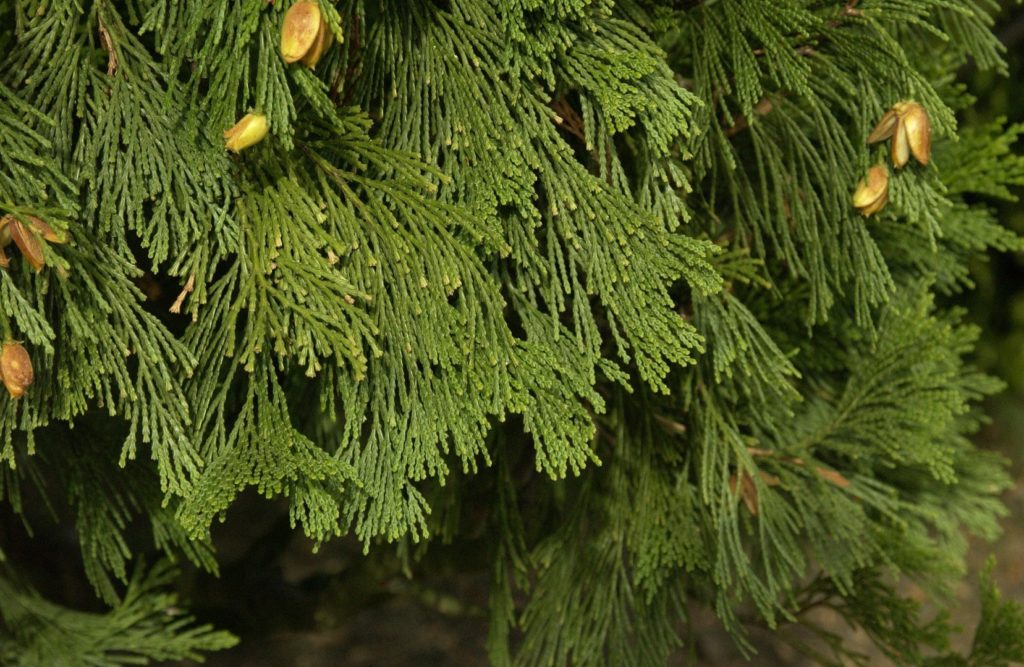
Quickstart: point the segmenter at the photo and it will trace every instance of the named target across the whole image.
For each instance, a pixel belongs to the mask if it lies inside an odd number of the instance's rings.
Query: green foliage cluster
[[[277,47],[286,2],[207,0],[0,0],[0,215],[43,217],[70,242],[45,246],[46,267],[36,274],[11,246],[11,267],[0,271],[0,326],[31,353],[37,378],[24,399],[0,399],[0,511],[21,515],[28,497],[72,518],[87,578],[111,611],[97,616],[43,601],[13,559],[0,563],[0,660],[14,664],[104,664],[186,657],[231,645],[234,639],[177,613],[169,565],[130,568],[132,555],[150,550],[216,572],[210,530],[245,489],[288,500],[292,524],[318,543],[353,533],[368,551],[396,548],[410,567],[437,541],[485,533],[492,574],[490,653],[494,665],[657,665],[688,642],[689,608],[708,605],[743,646],[750,628],[809,624],[804,611],[827,603],[901,664],[1000,665],[1024,658],[1024,612],[985,583],[985,610],[970,657],[942,656],[951,630],[941,619],[926,622],[894,582],[907,576],[942,600],[962,574],[966,534],[994,537],[1008,479],[1002,460],[973,447],[979,400],[1001,387],[968,362],[978,332],[944,299],[972,286],[969,264],[989,250],[1024,250],[988,205],[1024,182],[1024,158],[1014,146],[1024,127],[999,122],[958,127],[956,114],[974,103],[954,74],[967,59],[997,72],[1003,67],[988,0],[321,0],[335,43],[315,69],[283,63]],[[887,151],[863,139],[892,103],[917,99],[932,117],[934,162],[892,172],[889,203],[879,215],[863,219],[849,202],[858,181]],[[267,114],[270,136],[237,156],[225,152],[220,134],[250,110]],[[827,663],[852,657],[840,639],[822,631],[820,644],[800,647]],[[179,294],[172,305],[142,291],[148,284]],[[486,490],[487,503],[467,509],[470,483]],[[151,527],[149,544],[136,540],[139,523]]]

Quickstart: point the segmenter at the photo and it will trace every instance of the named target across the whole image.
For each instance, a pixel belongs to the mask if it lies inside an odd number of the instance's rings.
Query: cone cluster
[[[19,343],[12,341],[8,341],[3,344],[0,354],[0,378],[13,399],[22,397],[29,386],[33,383],[34,373],[30,357],[26,349]]]
[[[290,7],[285,14],[281,32],[280,51],[285,63],[301,62],[311,69],[315,68],[320,59],[333,42],[333,35],[323,17],[318,3],[307,0],[301,0]],[[260,113],[248,113],[231,128],[224,132],[225,147],[236,153],[263,140],[269,131],[267,117]]]
[[[8,268],[10,261],[4,249],[13,242],[34,270],[38,273],[45,265],[45,259],[43,249],[45,242],[63,244],[66,240],[48,224],[36,216],[26,216],[24,222],[12,215],[6,215],[0,218],[0,268]]]
[[[912,101],[901,101],[884,114],[867,138],[867,143],[871,144],[891,139],[890,156],[894,167],[898,169],[905,167],[912,155],[921,165],[928,166],[931,154],[931,124],[926,110],[919,103]],[[863,216],[870,216],[881,210],[888,201],[888,190],[890,175],[888,167],[883,162],[870,168],[866,177],[860,181],[853,195],[853,205]]]
[[[891,138],[891,159],[895,168],[902,168],[908,163],[911,155],[921,164],[927,166],[930,160],[931,142],[931,124],[926,110],[919,103],[912,101],[904,101],[896,104],[884,115],[867,138],[867,144],[877,143]]]

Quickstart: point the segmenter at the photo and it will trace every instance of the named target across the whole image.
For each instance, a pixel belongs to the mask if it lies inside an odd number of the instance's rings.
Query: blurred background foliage
[[[1008,390],[990,400],[989,411],[993,423],[979,435],[983,444],[1002,453],[1010,459],[1017,484],[1007,499],[1012,515],[1003,523],[1007,533],[997,547],[1001,559],[1000,583],[1019,599],[1024,599],[1024,564],[1019,564],[1021,551],[1008,551],[1011,543],[1019,547],[1024,544],[1024,402],[1024,254],[998,254],[974,267],[977,289],[960,297],[984,333],[977,352],[979,365],[1006,381]],[[969,120],[987,121],[1004,116],[1012,122],[1024,122],[1024,5],[1018,0],[1004,0],[996,31],[1005,46],[1009,70],[1007,78],[969,68],[960,76],[978,101],[967,113],[975,116]],[[1001,220],[1019,234],[1024,234],[1024,202],[998,202]],[[1018,188],[1017,197],[1024,196],[1023,188]]]
[[[984,328],[983,342],[978,349],[979,364],[1008,382],[1008,391],[993,401],[1001,405],[999,419],[1012,419],[1011,415],[1003,415],[1001,410],[1011,410],[1016,404],[1016,446],[1024,448],[1024,327],[1024,255],[995,255],[987,262],[973,267],[978,289],[964,296],[965,305],[970,309],[973,319]],[[1007,49],[1006,57],[1009,65],[1009,76],[1003,77],[991,71],[983,72],[967,68],[961,77],[978,101],[966,114],[972,116],[969,120],[984,122],[1003,117],[1012,122],[1024,122],[1024,6],[1017,0],[1005,1],[996,32]],[[1001,202],[996,205],[1005,224],[1020,234],[1024,234],[1024,205],[1019,202]],[[1018,197],[1024,194],[1018,187]]]
[[[1004,392],[990,399],[987,410],[992,422],[978,436],[981,445],[1001,453],[1010,460],[1015,485],[1004,498],[1010,513],[1002,522],[1004,533],[995,544],[977,542],[972,549],[969,580],[960,589],[964,624],[977,607],[975,582],[987,556],[995,555],[999,562],[994,577],[1006,599],[1024,601],[1024,443],[1024,254],[997,253],[972,268],[977,289],[957,297],[983,331],[977,350],[977,363],[987,371],[1002,378],[1008,386]],[[1011,122],[1024,123],[1024,4],[1019,0],[1001,0],[1002,9],[995,29],[1006,49],[1008,77],[966,67],[959,77],[978,101],[965,114],[965,120],[987,122],[1004,116]],[[994,203],[1003,222],[1019,234],[1024,234],[1024,201]],[[1015,196],[1024,200],[1024,188],[1016,188]],[[1014,148],[1018,152],[1024,150],[1022,137]]]

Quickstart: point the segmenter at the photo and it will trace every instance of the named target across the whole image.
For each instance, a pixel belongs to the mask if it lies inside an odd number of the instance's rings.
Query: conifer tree
[[[970,656],[948,651],[949,623],[925,617],[897,583],[909,578],[943,604],[963,573],[967,535],[993,538],[1009,481],[1003,460],[972,445],[981,400],[1001,386],[969,363],[977,332],[948,298],[972,287],[969,265],[990,250],[1024,250],[989,207],[1024,182],[1019,125],[957,123],[973,101],[955,75],[967,60],[997,72],[1004,67],[987,0],[56,0],[0,0],[0,318],[4,396],[0,398],[0,512],[31,525],[40,504],[75,531],[84,573],[106,611],[89,613],[45,599],[19,559],[15,533],[0,534],[0,663],[17,665],[116,664],[190,658],[233,645],[236,638],[177,609],[177,565],[218,571],[211,531],[246,489],[287,501],[292,527],[319,543],[354,535],[368,554],[391,553],[411,573],[437,543],[477,540],[491,574],[489,655],[493,665],[659,665],[690,646],[691,608],[710,607],[743,648],[753,627],[809,626],[806,609],[828,604],[899,664],[1002,665],[1024,658],[1024,612],[985,583],[984,610]],[[851,659],[851,649],[823,630],[821,643],[801,647],[825,665]]]

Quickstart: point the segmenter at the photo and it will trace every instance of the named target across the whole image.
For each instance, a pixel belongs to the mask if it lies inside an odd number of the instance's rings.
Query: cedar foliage
[[[91,615],[43,600],[0,544],[0,661],[16,665],[108,664],[191,657],[234,644],[234,637],[175,613],[173,566],[136,563],[147,550],[217,572],[210,530],[245,489],[288,500],[291,523],[319,544],[352,533],[368,551],[395,550],[410,569],[434,542],[484,535],[491,573],[489,656],[495,665],[658,665],[686,644],[692,605],[710,606],[743,647],[750,627],[810,624],[802,612],[825,603],[868,634],[897,664],[1000,665],[1024,658],[1024,613],[985,582],[984,609],[971,656],[949,654],[949,623],[924,619],[895,582],[909,577],[942,602],[964,571],[965,534],[994,537],[1008,479],[1002,459],[973,447],[979,400],[1001,388],[968,361],[978,333],[945,298],[972,287],[969,265],[990,250],[1024,250],[988,206],[1024,182],[1024,158],[1013,146],[1024,125],[957,125],[957,113],[973,103],[954,73],[969,58],[986,70],[1004,68],[989,0],[343,0],[319,2],[335,42],[315,69],[284,63],[277,51],[283,13],[293,3],[215,0],[0,0],[0,214],[42,217],[69,242],[44,245],[46,267],[36,274],[11,245],[11,267],[0,271],[0,326],[31,352],[36,380],[23,399],[0,398],[0,512],[22,515],[27,497],[74,523],[86,576],[109,612]],[[888,206],[870,219],[858,215],[849,197],[866,170],[888,154],[863,140],[889,106],[906,98],[921,102],[934,124],[933,164],[893,171]],[[220,135],[249,110],[267,114],[271,135],[237,155],[226,153]],[[825,664],[859,658],[823,629],[819,644],[800,646]],[[139,288],[182,292],[172,307]],[[149,545],[130,538],[130,526],[149,526]]]

